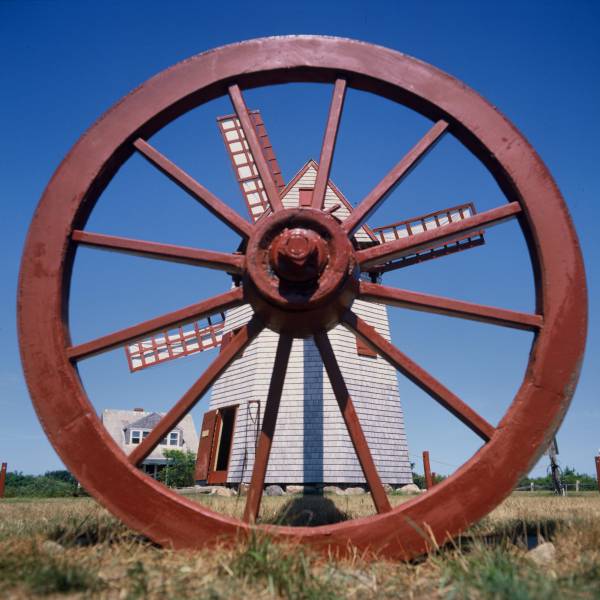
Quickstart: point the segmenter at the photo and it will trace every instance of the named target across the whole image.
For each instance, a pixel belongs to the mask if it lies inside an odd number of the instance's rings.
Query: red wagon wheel
[[[43,196],[30,227],[21,268],[19,298],[20,345],[26,377],[39,418],[57,452],[87,490],[123,521],[161,544],[177,547],[199,547],[250,529],[258,511],[268,456],[292,338],[314,335],[379,512],[375,516],[314,528],[269,527],[274,536],[344,551],[351,545],[404,559],[426,550],[425,528],[439,543],[485,515],[510,493],[519,476],[533,464],[560,423],[574,391],[584,347],[586,324],[585,277],[577,240],[562,197],[541,160],[514,127],[486,101],[462,83],[428,65],[387,49],[349,40],[315,37],[291,37],[253,40],[198,55],[154,77],[117,104],[82,137],[57,170]],[[215,513],[167,489],[135,468],[265,326],[281,333],[245,516],[241,521]],[[456,473],[426,494],[392,509],[384,492],[326,332],[338,323],[345,325],[481,437],[485,443]],[[252,304],[255,314],[129,458],[119,449],[99,421],[78,379],[77,361],[169,327],[247,302]],[[490,424],[352,312],[352,301],[358,298],[535,332],[528,365],[516,397],[497,427]],[[243,284],[224,294],[80,345],[72,345],[66,316],[72,266],[77,246],[82,242],[155,258],[184,262],[238,274]],[[534,266],[537,306],[533,315],[361,282],[359,273],[385,261],[512,219],[518,219]],[[442,228],[359,251],[350,242],[353,233],[443,133],[448,131],[485,165],[506,195],[506,204]],[[245,240],[245,256],[93,234],[82,231],[97,199],[122,164],[137,151]],[[254,156],[273,214],[252,225],[147,143],[150,136],[187,111],[210,100],[229,94]],[[322,209],[346,86],[371,92],[410,107],[433,121],[433,128],[384,178],[342,224]],[[284,209],[253,130],[241,89],[285,82],[333,82],[334,88],[311,208]]]

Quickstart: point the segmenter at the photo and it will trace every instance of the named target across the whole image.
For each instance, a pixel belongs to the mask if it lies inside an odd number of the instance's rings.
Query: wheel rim
[[[21,354],[28,386],[41,423],[58,454],[86,489],[119,518],[160,544],[177,547],[198,547],[251,530],[250,524],[217,514],[174,493],[140,473],[115,444],[97,418],[81,384],[74,361],[93,352],[93,347],[73,355],[66,317],[69,285],[76,244],[71,238],[72,230],[82,230],[95,202],[118,169],[146,138],[191,108],[229,92],[235,105],[235,89],[293,81],[338,82],[342,77],[353,88],[370,91],[406,105],[430,119],[449,124],[449,130],[490,170],[509,202],[496,217],[497,222],[513,205],[529,247],[536,282],[537,315],[541,316],[524,379],[513,402],[491,435],[491,440],[447,480],[424,495],[376,516],[315,528],[268,527],[271,534],[345,552],[349,544],[393,557],[407,558],[425,550],[433,537],[439,543],[483,516],[509,494],[520,475],[533,464],[560,423],[575,389],[584,348],[587,310],[584,272],[577,239],[563,200],[544,164],[517,130],[485,100],[458,81],[432,67],[394,51],[354,41],[320,37],[302,36],[253,40],[198,55],[150,79],[105,114],[72,149],[49,183],[31,224],[21,266],[18,307]],[[372,334],[346,312],[340,317],[344,324],[367,338]],[[232,306],[244,299],[236,290],[223,297],[221,306]],[[260,325],[251,323],[245,340],[238,340],[237,352],[257,334]],[[232,216],[230,225],[246,236],[250,223]],[[392,348],[381,348],[398,364],[406,365]],[[359,297],[371,298],[374,290],[365,286]],[[170,519],[158,522],[155,515],[170,514]],[[364,265],[373,256],[362,254]]]

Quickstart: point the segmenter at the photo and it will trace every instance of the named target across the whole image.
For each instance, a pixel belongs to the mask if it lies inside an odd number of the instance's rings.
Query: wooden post
[[[426,489],[430,490],[433,486],[433,481],[430,466],[429,451],[423,451],[423,462],[425,479]]]
[[[597,474],[597,482],[599,490],[600,492],[600,455],[599,455],[595,457],[596,470]]]
[[[578,493],[580,490],[580,480],[576,480],[575,485],[575,491]]]
[[[530,482],[530,491],[533,492],[534,490],[534,482]]]
[[[3,462],[0,469],[0,498],[4,497],[5,484],[7,469],[7,463]]]

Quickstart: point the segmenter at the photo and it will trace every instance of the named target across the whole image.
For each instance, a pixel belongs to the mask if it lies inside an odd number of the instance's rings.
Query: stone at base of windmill
[[[556,549],[553,543],[549,542],[544,542],[526,553],[526,557],[528,558],[540,567],[549,567],[556,561]]]
[[[295,494],[312,495],[319,495],[322,488],[308,485],[286,485],[285,490],[286,494],[290,494],[291,495]]]
[[[396,493],[407,495],[418,494],[425,490],[421,490],[417,485],[413,483],[414,484],[408,484],[401,487],[396,490]]]
[[[269,496],[282,496],[286,495],[282,487],[278,485],[270,485],[266,487],[264,491],[264,495]]]
[[[219,486],[214,486],[210,494],[211,495],[216,495],[224,497],[230,497],[237,496],[237,493],[235,489]]]
[[[349,487],[344,490],[344,495],[361,495],[366,493],[365,489],[361,487]]]

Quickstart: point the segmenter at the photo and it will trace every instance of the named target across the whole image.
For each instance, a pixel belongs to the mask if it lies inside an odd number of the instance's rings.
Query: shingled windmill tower
[[[365,479],[314,339],[295,339],[289,361],[265,483],[287,484],[327,483],[340,485],[365,484]],[[213,386],[209,409],[203,416],[195,479],[212,484],[247,484],[251,479],[255,452],[276,352],[277,335],[266,328],[229,367]],[[381,480],[392,485],[403,485],[412,482],[403,415],[395,369],[343,326],[337,326],[328,334],[359,418]],[[131,371],[135,371],[175,358],[217,347],[223,348],[239,328],[250,320],[252,309],[246,305],[228,311],[217,320],[193,324],[128,346],[126,350]],[[237,116],[220,117],[217,121],[251,218],[255,222],[268,216],[271,210],[252,155]],[[286,186],[259,112],[250,112],[263,151],[285,208],[310,206],[318,168],[314,160],[309,160]],[[412,235],[472,216],[475,210],[470,203],[371,230],[367,225],[357,230],[353,242],[361,248]],[[366,278],[378,278],[385,272],[484,243],[481,233],[381,265]],[[386,306],[357,299],[352,309],[386,338],[391,339]],[[342,222],[350,215],[353,207],[330,180],[326,189],[324,208]]]

